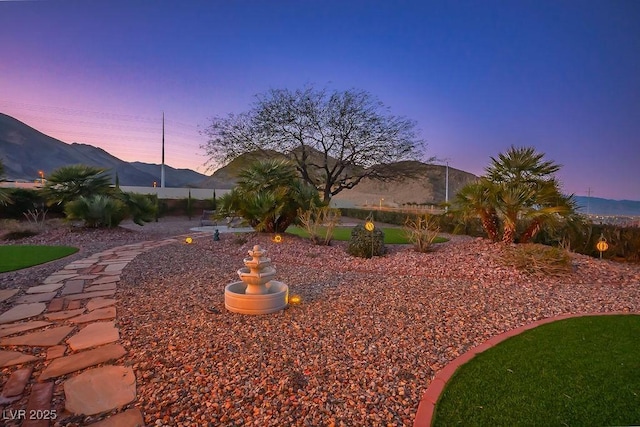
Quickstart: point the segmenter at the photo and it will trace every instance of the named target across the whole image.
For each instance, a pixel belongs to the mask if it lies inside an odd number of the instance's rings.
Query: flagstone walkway
[[[3,410],[3,422],[9,422],[13,418],[24,427],[44,427],[55,424],[54,419],[72,415],[95,415],[116,410],[136,400],[136,379],[132,368],[121,364],[126,351],[118,342],[120,338],[117,326],[116,293],[121,272],[137,255],[152,249],[177,242],[180,236],[156,241],[149,241],[113,248],[73,262],[48,277],[40,284],[30,287],[24,292],[16,290],[0,290],[0,301],[9,301],[13,306],[0,315],[0,368],[15,368],[0,391],[0,405],[4,406],[28,396],[25,412]],[[137,408],[131,408],[91,425],[104,427],[113,426],[123,427],[144,426],[143,415]],[[53,393],[62,376],[64,395],[65,414],[57,413],[52,406]],[[47,352],[39,351],[43,346]]]

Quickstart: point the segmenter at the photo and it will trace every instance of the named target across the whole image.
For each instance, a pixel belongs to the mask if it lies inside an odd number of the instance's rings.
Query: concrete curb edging
[[[477,355],[516,335],[539,326],[561,320],[579,317],[615,315],[640,315],[640,313],[628,312],[598,312],[594,313],[564,314],[539,320],[503,333],[493,337],[456,358],[439,371],[438,371],[420,400],[413,427],[431,427],[436,404],[448,381],[459,367],[472,359]]]

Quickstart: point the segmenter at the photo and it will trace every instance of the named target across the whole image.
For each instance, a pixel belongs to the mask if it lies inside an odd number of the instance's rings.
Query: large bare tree
[[[258,96],[251,110],[237,115],[231,114],[225,118],[215,117],[203,133],[209,138],[203,148],[211,162],[228,162],[244,153],[257,151],[282,153],[293,161],[303,180],[315,186],[327,201],[343,190],[353,188],[365,177],[387,180],[414,173],[408,168],[391,168],[383,166],[393,162],[421,158],[424,143],[417,135],[415,122],[404,117],[391,115],[386,107],[366,91],[358,90],[335,91],[319,90],[311,86],[298,90],[274,89]]]

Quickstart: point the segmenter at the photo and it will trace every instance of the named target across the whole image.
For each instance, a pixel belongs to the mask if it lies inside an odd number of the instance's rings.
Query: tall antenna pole
[[[161,188],[165,188],[165,137],[164,116],[164,111],[162,114],[162,154],[161,175]]]

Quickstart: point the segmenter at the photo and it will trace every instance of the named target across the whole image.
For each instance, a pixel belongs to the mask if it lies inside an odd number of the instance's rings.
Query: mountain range
[[[5,170],[5,179],[33,181],[39,178],[39,171],[43,171],[46,176],[59,167],[75,164],[85,164],[109,169],[115,181],[116,172],[121,186],[152,186],[154,182],[160,183],[161,165],[138,162],[126,162],[97,147],[80,143],[68,144],[44,134],[13,117],[0,113],[0,154]],[[396,206],[410,204],[439,204],[447,198],[447,170],[445,166],[413,162],[400,162],[379,167],[405,169],[409,168],[415,172],[413,177],[386,182],[364,179],[353,189],[343,191],[333,198],[341,201],[343,205],[375,205]],[[246,153],[208,176],[189,169],[177,169],[165,165],[165,186],[170,187],[183,187],[229,189],[235,185],[239,171],[250,162],[266,154]],[[640,216],[640,201],[620,201],[591,197],[575,196],[581,212],[600,215],[623,215]],[[448,197],[451,201],[459,189],[478,178],[471,173],[448,167]],[[277,157],[284,155],[274,152],[267,156]]]
[[[154,181],[160,182],[160,165],[138,162],[126,162],[97,147],[86,144],[76,143],[68,144],[46,135],[10,116],[0,113],[0,158],[3,162],[5,170],[5,178],[9,180],[22,180],[33,181],[39,178],[39,171],[43,171],[45,177],[59,167],[76,164],[82,164],[110,169],[114,181],[116,172],[121,185],[140,186],[152,186]],[[167,187],[177,187],[196,186],[208,177],[204,175],[189,169],[176,169],[165,165],[165,183]]]

